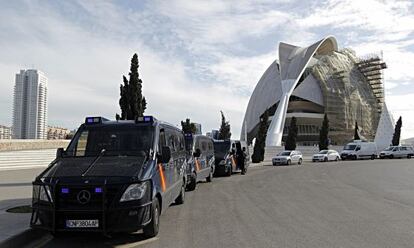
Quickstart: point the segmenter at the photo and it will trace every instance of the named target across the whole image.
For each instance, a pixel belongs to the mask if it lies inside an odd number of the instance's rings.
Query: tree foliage
[[[328,138],[329,130],[329,121],[326,113],[324,116],[324,117],[320,131],[319,142],[319,150],[327,150],[329,146],[329,136]]]
[[[254,163],[258,163],[264,160],[266,138],[269,125],[268,121],[269,117],[268,111],[266,111],[263,115],[260,120],[259,128],[254,147],[254,149],[252,157],[252,162]]]
[[[287,139],[285,145],[285,150],[295,150],[296,148],[296,143],[298,131],[297,123],[297,119],[294,117],[292,117],[288,131],[288,134]]]
[[[402,125],[402,119],[401,115],[396,123],[395,128],[395,129],[392,140],[392,145],[394,146],[398,146],[400,142],[401,129]]]
[[[221,125],[219,131],[219,139],[224,140],[230,139],[231,137],[230,126],[229,121],[226,121],[226,119],[224,115],[223,111],[219,111],[221,112],[221,116],[222,120],[221,121]]]
[[[359,123],[355,122],[354,136],[354,140],[359,140],[361,139],[359,133],[359,129],[358,124]]]
[[[147,103],[145,98],[142,94],[142,80],[139,78],[138,67],[139,69],[138,56],[135,52],[131,60],[131,63],[129,75],[129,80],[123,75],[123,84],[120,85],[120,98],[119,103],[121,110],[121,114],[120,116],[117,114],[116,118],[123,120],[134,120],[138,117],[143,116],[146,108]]]
[[[195,124],[191,122],[189,118],[188,117],[185,121],[181,121],[182,130],[184,133],[188,133],[195,134],[196,132],[196,126]]]

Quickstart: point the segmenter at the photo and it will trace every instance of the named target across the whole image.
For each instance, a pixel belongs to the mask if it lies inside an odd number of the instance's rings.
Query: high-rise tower
[[[38,70],[31,69],[29,70],[21,70],[19,74],[16,74],[16,78],[14,90],[13,126],[13,138],[18,139],[47,139],[47,86],[48,80],[44,73]]]

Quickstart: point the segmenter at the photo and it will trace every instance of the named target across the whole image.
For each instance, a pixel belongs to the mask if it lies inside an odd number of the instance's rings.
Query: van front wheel
[[[154,237],[158,234],[159,230],[159,226],[160,210],[159,202],[157,197],[155,197],[153,201],[152,208],[152,218],[150,223],[143,228],[143,233],[146,238],[150,238]]]

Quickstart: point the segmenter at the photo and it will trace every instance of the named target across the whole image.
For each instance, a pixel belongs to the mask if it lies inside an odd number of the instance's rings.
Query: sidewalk
[[[6,240],[28,229],[29,229],[29,224],[31,215],[27,213],[10,213],[6,212],[7,209],[18,206],[29,205],[31,204],[31,199],[15,199],[13,200],[4,200],[0,201],[0,244]]]

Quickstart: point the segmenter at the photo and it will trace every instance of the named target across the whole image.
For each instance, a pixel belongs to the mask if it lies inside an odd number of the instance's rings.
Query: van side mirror
[[[361,150],[361,149],[362,148],[358,147],[354,150],[358,151]]]
[[[62,158],[65,153],[64,148],[58,148],[56,152],[56,158]]]
[[[170,161],[171,157],[171,151],[170,147],[166,146],[162,147],[162,149],[161,153],[158,157],[158,162],[161,163],[168,163]]]
[[[198,147],[195,152],[194,151],[193,156],[197,158],[201,156],[201,151]]]

